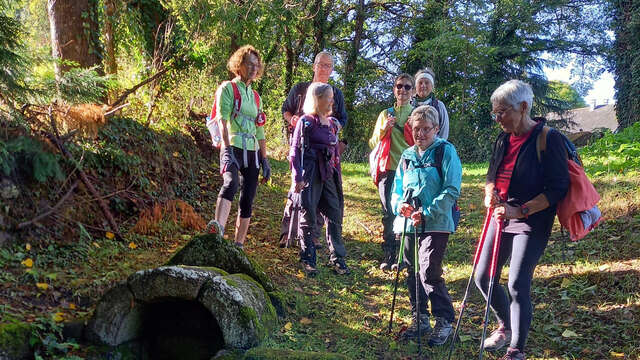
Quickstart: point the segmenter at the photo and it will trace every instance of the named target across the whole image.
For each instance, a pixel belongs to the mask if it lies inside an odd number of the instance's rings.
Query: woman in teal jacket
[[[413,315],[413,324],[404,333],[404,337],[414,337],[418,334],[417,317],[420,316],[420,329],[423,334],[431,331],[426,299],[431,301],[431,312],[436,319],[434,328],[429,340],[431,346],[443,345],[451,334],[455,314],[451,300],[442,275],[442,262],[450,233],[454,233],[454,221],[452,215],[452,207],[460,192],[462,172],[461,162],[453,145],[447,141],[437,137],[439,120],[437,110],[428,104],[414,109],[409,119],[415,144],[404,151],[399,161],[395,175],[391,201],[393,211],[396,215],[393,228],[398,237],[403,231],[405,218],[409,219],[406,231],[407,236],[403,252],[404,265],[408,267],[407,283]],[[413,268],[414,240],[414,227],[417,234],[418,249],[420,309],[416,309],[416,280]],[[405,196],[410,190],[413,194],[409,201]]]

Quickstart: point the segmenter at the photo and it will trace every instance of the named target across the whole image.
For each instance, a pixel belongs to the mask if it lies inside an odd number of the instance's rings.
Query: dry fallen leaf
[[[300,320],[300,323],[304,325],[308,325],[312,323],[312,320],[306,317],[302,317]]]
[[[175,157],[179,157],[180,156],[179,151],[178,153],[177,151],[173,153],[174,158]]]
[[[47,283],[36,283],[37,288],[43,290],[47,290],[49,286]]]
[[[30,251],[31,249],[31,244],[27,243],[26,243],[25,247],[26,251]]]
[[[568,329],[562,333],[562,337],[568,338],[571,337],[579,337],[579,335],[573,331]]]
[[[566,288],[570,286],[571,284],[571,280],[568,278],[564,278],[561,283],[560,287],[562,288]]]
[[[68,309],[74,310],[76,309],[76,305],[73,303],[69,303],[68,307],[70,308]]]
[[[31,268],[33,265],[33,260],[30,258],[28,258],[24,260],[20,263],[23,265],[29,268]]]
[[[606,264],[602,265],[599,268],[600,271],[604,271],[610,268],[610,265]]]
[[[284,330],[287,331],[288,331],[292,329],[292,324],[291,322],[287,322],[283,327]]]
[[[624,358],[625,356],[625,354],[624,353],[620,353],[611,351],[610,353],[611,357],[616,358]]]
[[[114,239],[115,235],[114,233],[110,232],[106,232],[105,237],[110,240]]]
[[[96,242],[91,243],[93,244],[93,246],[97,247],[95,248],[100,248],[100,245]]]
[[[58,312],[54,314],[53,319],[56,322],[62,322],[64,319],[64,314],[62,312]]]
[[[136,249],[137,247],[137,246],[134,242],[130,242],[128,246],[131,249]]]

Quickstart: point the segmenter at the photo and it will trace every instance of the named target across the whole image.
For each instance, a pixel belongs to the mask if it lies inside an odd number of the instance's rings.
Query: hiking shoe
[[[400,336],[405,339],[417,338],[418,334],[417,320],[415,314],[412,317],[412,324]],[[420,314],[420,332],[422,336],[431,332],[431,328],[429,320],[429,315],[425,314]]]
[[[209,234],[219,234],[222,236],[224,233],[224,228],[217,220],[213,219],[211,220],[210,220],[206,227],[205,232]]]
[[[511,330],[507,330],[502,326],[492,332],[489,337],[486,338],[484,344],[484,350],[489,351],[496,351],[502,348],[506,345],[511,341]]]
[[[344,259],[341,258],[334,261],[330,261],[330,265],[333,269],[336,274],[341,275],[347,275],[351,273],[350,269],[347,266],[344,260]]]
[[[453,328],[451,323],[443,318],[436,317],[436,323],[434,327],[433,331],[428,342],[429,346],[439,346],[445,344],[449,337],[453,333]]]
[[[303,270],[308,277],[314,277],[317,275],[318,271],[315,266],[303,261],[302,264]]]
[[[525,360],[525,354],[517,349],[509,347],[506,354],[500,359],[502,360]]]
[[[379,267],[381,271],[382,270],[393,270],[394,268],[394,264],[397,268],[397,264],[395,264],[395,255],[389,251],[385,251],[384,258]]]
[[[243,243],[238,242],[234,242],[234,246],[241,250],[243,250]]]

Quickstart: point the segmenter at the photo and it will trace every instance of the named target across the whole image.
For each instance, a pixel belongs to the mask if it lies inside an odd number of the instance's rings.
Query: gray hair
[[[332,54],[327,51],[321,51],[315,56],[313,65],[314,64],[317,64],[322,56],[326,56],[330,58],[333,64],[333,62],[334,62]]]
[[[492,104],[503,104],[512,106],[517,111],[521,110],[521,102],[527,102],[527,115],[529,115],[531,111],[534,95],[531,86],[527,83],[520,80],[509,80],[498,87],[492,94],[490,99]]]
[[[306,114],[317,114],[317,108],[318,100],[326,95],[328,91],[332,90],[331,85],[319,82],[313,82],[308,88],[305,96],[305,100],[303,106],[303,112]]]
[[[439,126],[439,116],[438,112],[436,108],[430,105],[423,105],[414,109],[409,117],[410,125],[413,128],[415,121],[426,121],[430,123],[433,128]]]

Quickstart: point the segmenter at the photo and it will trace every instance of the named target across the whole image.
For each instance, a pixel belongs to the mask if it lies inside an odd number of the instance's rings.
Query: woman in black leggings
[[[544,125],[544,119],[531,119],[530,114],[533,98],[533,93],[530,85],[518,80],[511,80],[501,85],[492,95],[492,116],[503,130],[494,144],[485,187],[485,206],[493,208],[494,219],[488,228],[485,242],[480,254],[475,280],[476,284],[486,298],[490,280],[490,266],[497,221],[505,221],[499,252],[496,279],[500,278],[501,269],[510,258],[508,288],[511,302],[498,282],[494,283],[491,306],[498,320],[498,327],[485,341],[484,350],[495,351],[509,344],[504,360],[525,360],[524,347],[531,322],[533,309],[530,296],[530,289],[534,270],[547,244],[556,212],[556,205],[566,194],[569,184],[566,150],[561,135],[555,131],[548,132],[546,150],[538,161],[536,140]]]

